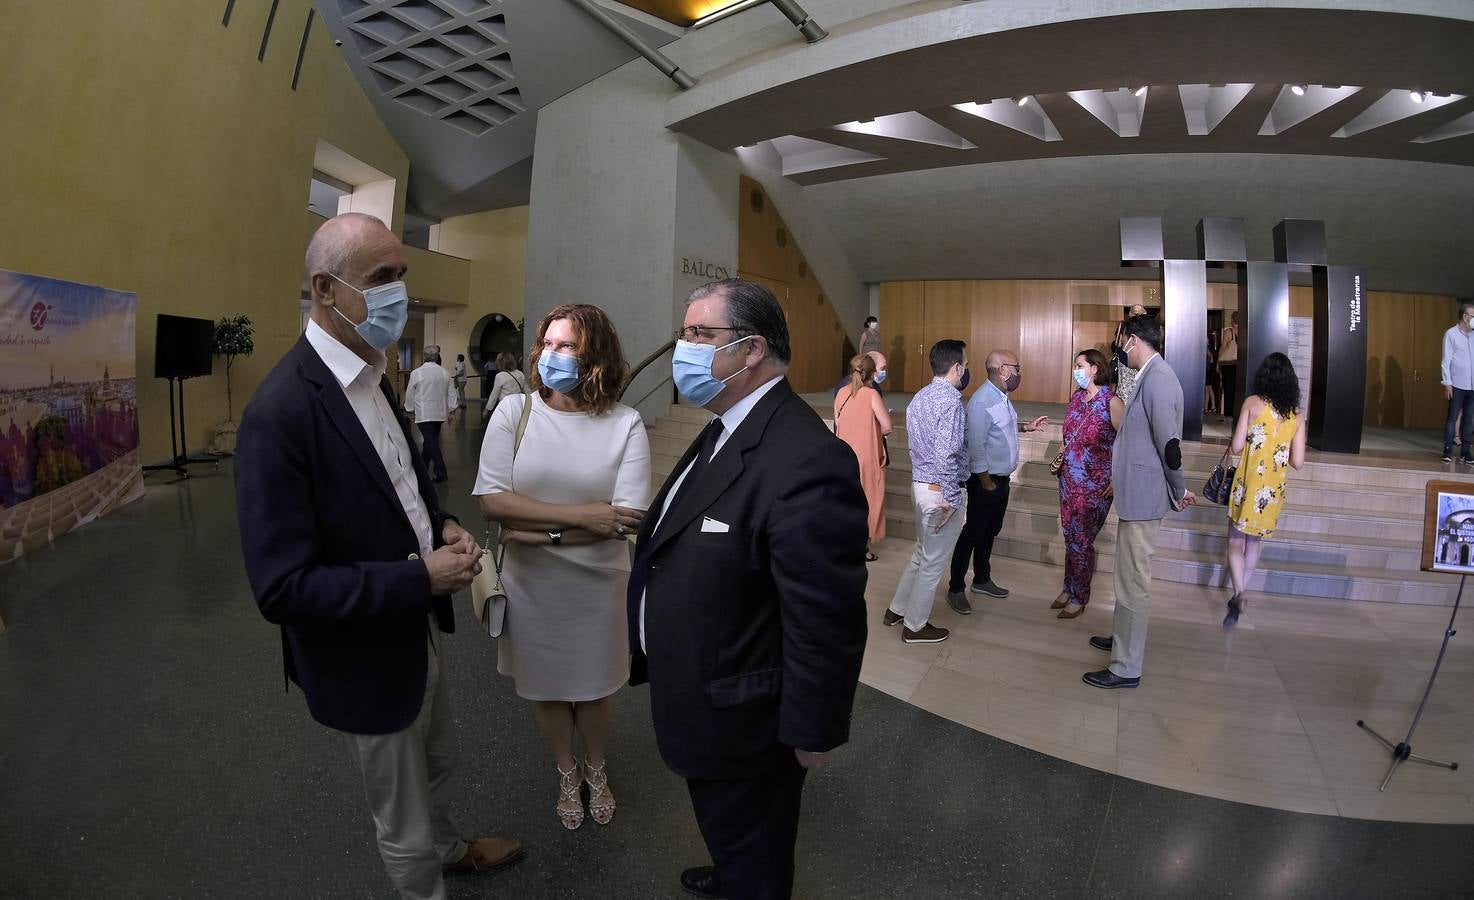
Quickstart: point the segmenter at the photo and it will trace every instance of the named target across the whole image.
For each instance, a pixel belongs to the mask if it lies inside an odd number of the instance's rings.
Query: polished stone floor
[[[309,721],[299,691],[282,694],[279,637],[253,607],[242,571],[228,463],[176,485],[151,475],[146,498],[0,570],[0,717],[0,897],[391,897],[342,739]],[[1474,894],[1474,827],[1378,822],[1282,811],[1195,796],[1067,762],[973,730],[862,685],[850,744],[808,784],[799,850],[799,897],[1450,897]],[[446,643],[461,751],[457,814],[466,832],[517,833],[529,847],[525,862],[501,874],[452,880],[451,897],[659,898],[680,896],[676,873],[704,857],[683,784],[664,769],[655,750],[644,689],[620,691],[611,772],[621,811],[612,826],[565,833],[552,815],[556,779],[526,707],[495,672],[493,647],[466,626]],[[474,519],[469,491],[477,431],[450,432],[448,509]]]

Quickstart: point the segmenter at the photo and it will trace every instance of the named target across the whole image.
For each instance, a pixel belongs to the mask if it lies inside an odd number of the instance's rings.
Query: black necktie
[[[689,492],[693,484],[698,482],[702,473],[709,463],[714,453],[719,439],[724,432],[724,425],[718,417],[707,428],[701,437],[698,451],[685,476],[678,488],[665,506],[665,514],[657,525],[656,531],[652,533],[652,540],[664,525],[667,518],[678,509],[680,502]]]

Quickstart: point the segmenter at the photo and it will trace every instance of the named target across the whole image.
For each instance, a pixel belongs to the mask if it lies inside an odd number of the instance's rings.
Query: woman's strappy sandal
[[[598,825],[607,825],[612,820],[616,807],[614,796],[609,788],[607,773],[607,764],[596,767],[585,760],[584,773],[584,783],[588,785],[590,793],[589,800],[589,814]]]
[[[560,796],[555,806],[555,810],[563,826],[569,831],[578,829],[585,820],[580,788],[582,783],[578,766],[576,762],[572,769],[566,772],[557,766],[560,777]]]

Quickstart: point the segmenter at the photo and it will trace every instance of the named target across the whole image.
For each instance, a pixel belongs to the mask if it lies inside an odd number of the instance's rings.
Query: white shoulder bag
[[[489,518],[485,524],[481,563],[483,568],[474,578],[471,585],[471,594],[474,616],[485,628],[490,637],[499,638],[503,632],[508,599],[501,580],[501,574],[505,550],[500,541],[499,531]],[[513,462],[526,431],[533,403],[532,395],[528,392],[514,437]]]

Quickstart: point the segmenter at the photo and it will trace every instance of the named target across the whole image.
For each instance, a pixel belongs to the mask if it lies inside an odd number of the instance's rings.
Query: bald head
[[[1005,350],[994,350],[989,353],[985,360],[985,366],[988,374],[991,378],[1003,367],[1007,365],[1017,365],[1019,359],[1013,352]]]
[[[354,325],[366,321],[367,309],[363,292],[375,287],[402,280],[406,269],[403,247],[397,237],[376,217],[360,213],[345,213],[327,220],[315,232],[308,246],[305,261],[312,298],[310,318],[337,340],[371,363],[383,356],[375,351],[355,332]]]
[[[309,278],[320,273],[329,273],[342,277],[357,249],[364,244],[383,239],[396,240],[379,218],[367,214],[349,212],[330,218],[319,227],[311,239],[306,254],[306,271]]]
[[[887,362],[885,356],[878,351],[867,351],[867,354],[875,363],[877,371],[885,370]]]

